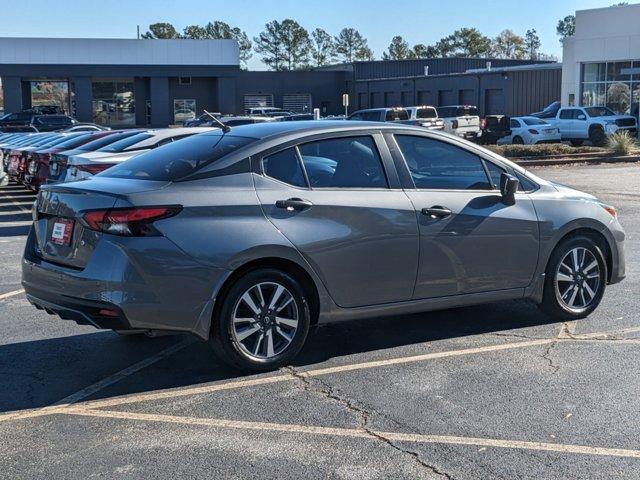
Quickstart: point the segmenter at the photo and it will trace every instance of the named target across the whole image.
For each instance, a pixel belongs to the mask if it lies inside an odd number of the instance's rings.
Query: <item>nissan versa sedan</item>
[[[63,318],[123,333],[168,331],[188,332],[208,342],[223,360],[240,369],[258,371],[273,369],[289,363],[303,347],[310,327],[320,322],[416,312],[512,299],[531,299],[553,318],[576,319],[590,314],[601,302],[606,286],[624,279],[624,235],[615,209],[592,196],[540,178],[489,151],[461,139],[419,127],[365,122],[312,121],[264,123],[210,131],[143,153],[92,178],[67,184],[45,185],[38,194],[22,266],[24,288],[31,304]]]

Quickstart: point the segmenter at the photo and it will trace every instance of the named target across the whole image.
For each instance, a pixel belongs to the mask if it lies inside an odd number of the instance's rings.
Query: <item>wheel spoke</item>
[[[588,266],[584,268],[584,272],[586,273],[588,272],[598,265],[598,264],[597,260],[594,260],[593,262],[588,265]]]
[[[586,276],[587,279],[590,279],[599,278],[600,276],[599,272],[596,272],[592,274]]]
[[[578,253],[578,249],[573,249],[572,252],[573,269],[574,271],[578,270],[580,264],[579,262]]]
[[[559,281],[566,282],[573,282],[573,278],[572,277],[562,273],[558,272],[557,276],[557,280]]]
[[[595,294],[595,292],[587,282],[583,282],[584,290],[586,290],[589,296],[589,301],[590,301],[594,298]]]
[[[254,334],[258,331],[260,330],[260,326],[254,325],[240,332],[236,332],[236,337],[239,342],[243,341],[244,340]]]
[[[265,336],[263,332],[261,332],[259,337],[258,338],[254,347],[253,354],[257,356],[260,350],[260,348],[264,339]]]
[[[260,310],[256,305],[254,301],[251,297],[249,291],[248,291],[241,297],[244,302],[253,312],[253,313],[257,315],[260,314]]]
[[[289,319],[281,317],[276,317],[275,320],[278,325],[282,324],[292,328],[297,328],[298,324],[298,320],[294,319]]]
[[[271,328],[266,331],[267,349],[266,355],[267,357],[271,357],[275,355],[274,350],[273,333],[273,329]]]
[[[579,290],[577,286],[574,286],[572,295],[571,296],[568,302],[569,307],[573,307],[578,291]]]
[[[245,323],[251,323],[255,322],[255,319],[253,318],[240,318],[234,317],[233,320],[234,324]]]
[[[582,306],[584,307],[586,306],[588,302],[585,298],[584,291],[586,290],[583,288],[580,289],[580,294],[582,301]]]
[[[568,265],[564,263],[564,261],[560,264],[560,268],[563,268],[570,273],[573,274],[573,269]]]
[[[257,290],[260,302],[260,306],[263,307],[267,304],[266,303],[263,294],[261,284],[259,284],[255,287]]]
[[[293,337],[293,336],[286,333],[279,327],[281,326],[276,325],[275,329],[278,334],[282,337],[289,343],[292,341]]]
[[[288,305],[293,301],[293,298],[290,294],[288,298],[282,305],[281,305],[277,308],[276,313],[278,313],[280,312]]]
[[[269,305],[269,309],[273,310],[277,304],[285,289],[282,285],[277,285],[277,287],[272,297],[271,301]]]

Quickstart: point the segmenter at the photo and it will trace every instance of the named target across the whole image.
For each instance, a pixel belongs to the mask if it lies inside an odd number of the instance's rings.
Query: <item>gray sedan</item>
[[[85,181],[43,187],[33,208],[33,221],[23,258],[23,284],[31,304],[63,318],[125,333],[165,331],[188,332],[209,342],[221,359],[240,369],[259,371],[277,368],[290,362],[303,346],[310,328],[319,322],[408,313],[512,299],[531,299],[553,318],[576,319],[588,315],[599,305],[607,285],[624,279],[623,231],[614,208],[587,194],[542,179],[483,148],[448,135],[410,126],[360,122],[265,122],[197,135],[140,155]]]

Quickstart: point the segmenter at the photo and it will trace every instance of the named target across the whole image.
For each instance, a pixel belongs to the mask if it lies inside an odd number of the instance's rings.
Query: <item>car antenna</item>
[[[212,118],[220,127],[224,133],[227,133],[231,131],[231,127],[227,125],[222,122],[216,117],[211,113],[206,110],[203,110],[205,114],[206,114]]]

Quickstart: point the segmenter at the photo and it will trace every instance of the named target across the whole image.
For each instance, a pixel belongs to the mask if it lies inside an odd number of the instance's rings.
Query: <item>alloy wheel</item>
[[[562,304],[571,311],[578,312],[587,308],[596,298],[601,286],[601,274],[599,262],[594,254],[588,249],[584,247],[575,247],[567,252],[558,265],[555,277],[555,283],[556,295]]]
[[[233,310],[232,327],[233,340],[240,351],[251,358],[263,360],[274,357],[285,351],[291,344],[298,328],[299,316],[299,308],[296,300],[289,290],[282,284],[275,282],[262,282],[252,286],[243,293],[237,301]]]

